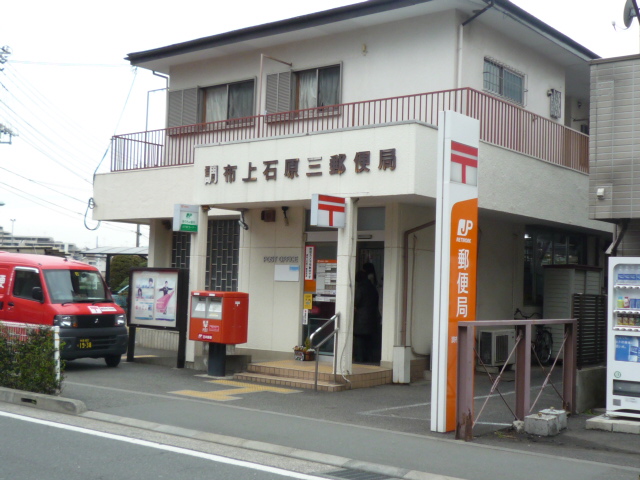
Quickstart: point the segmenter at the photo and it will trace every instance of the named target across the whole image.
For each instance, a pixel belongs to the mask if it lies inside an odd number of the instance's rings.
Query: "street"
[[[170,437],[166,436],[158,441],[151,441],[124,434],[118,434],[0,411],[0,429],[3,433],[0,442],[0,480],[29,480],[45,478],[53,480],[123,479],[121,478],[189,480],[205,478],[209,479],[274,480],[289,478],[304,480],[315,480],[321,478],[312,474],[286,470],[292,467],[304,470],[329,469],[310,462],[295,462],[280,460],[282,468],[224,456],[214,451],[222,451],[226,455],[233,454],[227,449],[203,442],[191,441],[188,448],[167,442]],[[264,455],[252,455],[264,462]]]
[[[503,478],[506,471],[513,480],[562,475],[567,480],[636,478],[640,472],[640,436],[584,430],[584,416],[572,416],[569,429],[556,437],[533,438],[497,431],[510,421],[510,412],[495,395],[491,397],[482,428],[491,429],[469,443],[454,440],[452,434],[435,434],[429,431],[429,383],[425,382],[408,385],[394,385],[329,394],[285,389],[276,390],[210,377],[200,372],[138,362],[124,362],[116,369],[108,369],[98,360],[86,360],[68,363],[63,397],[84,401],[89,411],[81,416],[68,418],[79,420],[91,419],[140,428],[132,431],[134,436],[141,432],[172,433],[185,437],[241,447],[253,454],[268,452],[292,459],[322,461],[333,466],[358,465],[359,470],[372,465],[380,471],[381,467],[477,480]],[[489,391],[489,381],[479,381],[476,390],[476,407],[480,407]],[[500,387],[505,398],[512,399],[513,384],[508,381]],[[549,398],[545,397],[541,409],[559,405]]]

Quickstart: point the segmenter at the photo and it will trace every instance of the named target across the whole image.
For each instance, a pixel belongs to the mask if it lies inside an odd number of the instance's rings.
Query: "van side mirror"
[[[42,302],[44,298],[43,296],[43,292],[41,287],[33,287],[32,290],[32,298],[41,302]]]

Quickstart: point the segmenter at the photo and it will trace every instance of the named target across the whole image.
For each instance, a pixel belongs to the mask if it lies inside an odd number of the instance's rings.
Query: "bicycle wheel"
[[[535,346],[535,351],[542,366],[550,365],[552,359],[553,341],[551,332],[547,330],[543,330],[539,335]]]

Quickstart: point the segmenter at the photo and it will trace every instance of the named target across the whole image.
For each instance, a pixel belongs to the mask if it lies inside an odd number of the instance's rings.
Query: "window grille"
[[[520,105],[524,105],[525,81],[525,75],[498,62],[492,59],[485,58],[484,62],[483,81],[483,89]]]
[[[185,232],[173,232],[172,249],[172,253],[171,268],[180,268],[189,269],[190,265],[190,257],[191,233]]]
[[[208,290],[217,291],[238,291],[238,283],[239,240],[240,236],[238,220],[209,220],[207,236],[207,263],[205,283]]]

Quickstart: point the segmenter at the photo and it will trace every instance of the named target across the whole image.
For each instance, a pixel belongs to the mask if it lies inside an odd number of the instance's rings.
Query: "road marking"
[[[284,470],[276,467],[267,466],[207,453],[190,450],[185,448],[172,446],[144,440],[78,427],[6,412],[0,411],[0,416],[6,417],[75,432],[123,442],[189,456],[226,464],[274,474],[301,480],[326,480],[326,477],[322,477],[301,473]]]
[[[235,387],[230,389],[204,392],[203,391],[185,390],[168,392],[174,394],[223,402],[226,401],[238,400],[242,398],[235,395],[239,395],[260,392],[271,392],[283,394],[300,393],[300,390],[295,390],[286,388],[246,383],[228,380],[212,380],[207,382]]]

